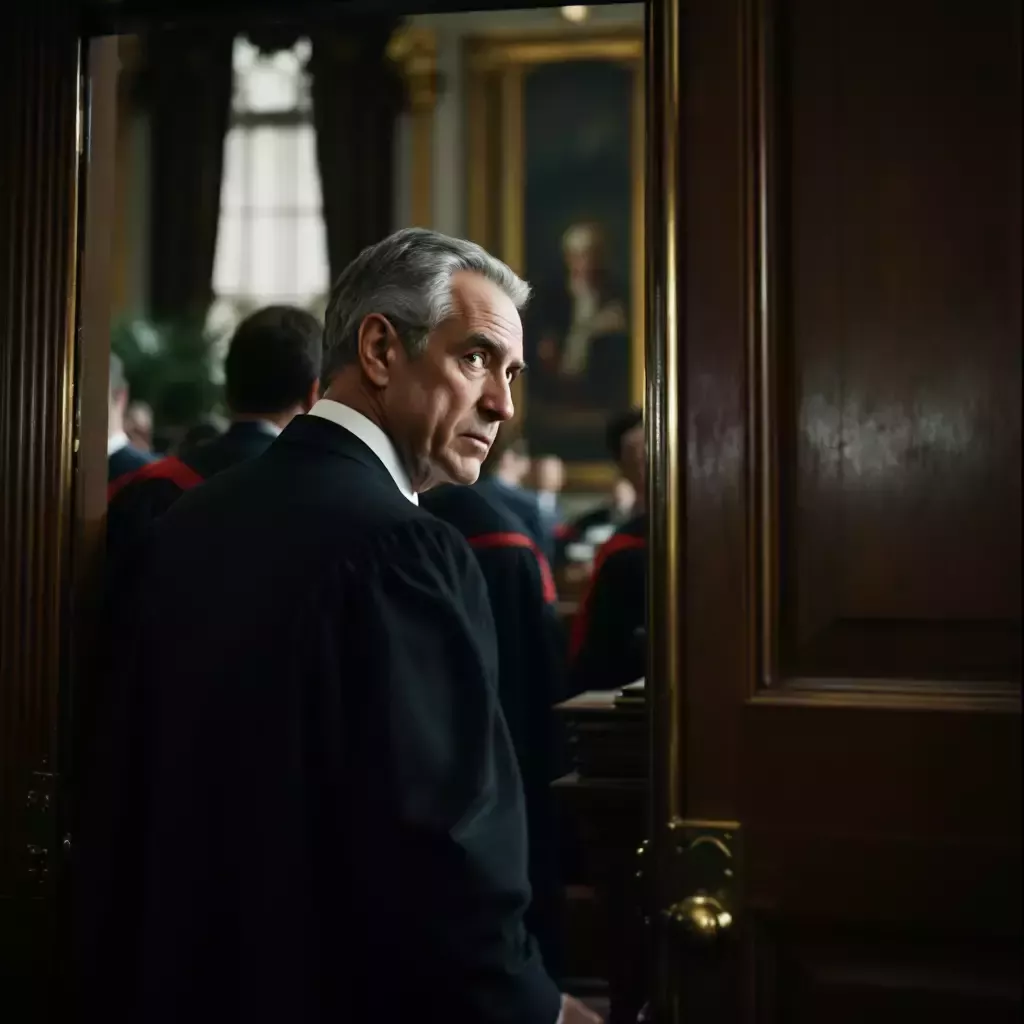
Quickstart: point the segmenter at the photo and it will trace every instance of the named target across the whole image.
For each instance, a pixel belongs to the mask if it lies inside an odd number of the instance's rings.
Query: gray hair
[[[478,273],[499,287],[520,310],[530,296],[530,287],[505,264],[475,243],[421,228],[405,228],[363,250],[344,270],[333,287],[325,315],[323,377],[325,381],[340,369],[357,361],[359,327],[366,316],[377,313],[391,321],[411,357],[422,352],[430,332],[451,315],[451,276],[460,271]]]

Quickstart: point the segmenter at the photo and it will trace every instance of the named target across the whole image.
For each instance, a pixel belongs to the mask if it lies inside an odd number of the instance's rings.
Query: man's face
[[[645,490],[646,469],[646,450],[644,425],[640,423],[622,436],[620,463],[623,476],[633,487],[638,495]]]
[[[566,263],[570,276],[589,279],[595,274],[598,264],[597,254],[593,246],[580,246],[566,253]]]
[[[420,491],[443,481],[470,485],[478,479],[481,465],[495,438],[499,424],[510,419],[514,412],[510,385],[523,368],[523,333],[519,314],[512,301],[496,285],[476,273],[462,272],[453,275],[451,287],[453,314],[430,333],[424,351],[410,359],[400,347],[394,353],[384,397],[388,427],[411,472],[414,487]]]

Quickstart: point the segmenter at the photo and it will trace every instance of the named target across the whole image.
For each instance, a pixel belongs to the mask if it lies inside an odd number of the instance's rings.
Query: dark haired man
[[[317,399],[321,364],[322,326],[314,315],[296,307],[276,305],[259,309],[240,323],[231,340],[225,366],[225,399],[233,420],[227,432],[206,442],[184,448],[180,454],[143,465],[111,482],[109,489],[108,544],[112,552],[120,552],[135,541],[155,519],[164,513],[185,491],[221,471],[262,454],[295,416],[308,411]]]

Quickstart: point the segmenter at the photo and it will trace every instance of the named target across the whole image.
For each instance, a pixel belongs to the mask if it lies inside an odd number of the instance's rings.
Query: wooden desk
[[[646,836],[648,787],[647,771],[646,708],[642,703],[616,707],[614,693],[584,694],[556,707],[556,713],[564,720],[572,747],[576,770],[553,783],[559,802],[576,826],[582,841],[585,877],[596,890],[603,920],[610,1003],[610,1024],[634,1024],[647,995],[647,939],[640,912],[636,879],[638,849]]]

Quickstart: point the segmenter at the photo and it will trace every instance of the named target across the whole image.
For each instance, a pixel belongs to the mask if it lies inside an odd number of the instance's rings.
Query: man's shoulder
[[[130,445],[126,445],[108,455],[108,476],[111,483],[125,475],[133,472],[154,461],[154,457]]]
[[[223,435],[194,448],[181,456],[183,462],[194,468],[203,478],[209,478],[235,466],[260,456],[270,447],[274,439],[271,435],[254,431],[250,431],[242,433],[229,431]]]
[[[388,476],[354,461],[306,459],[274,458],[271,450],[266,456],[250,459],[220,471],[176,502],[167,529],[201,533],[222,531],[229,522],[233,532],[275,548],[297,551],[306,546],[318,547],[329,559],[331,552],[348,559],[389,547],[396,558],[405,553],[424,552],[465,543],[456,531],[407,499]]]
[[[493,477],[487,477],[475,486],[491,500],[508,510],[526,524],[532,532],[541,525],[541,509],[535,494],[518,487],[510,486]]]
[[[467,486],[446,485],[424,494],[420,500],[425,510],[455,527],[465,538],[472,538],[487,534],[519,532],[521,524],[501,503],[485,490]]]
[[[606,574],[610,571],[622,571],[624,567],[644,569],[646,565],[647,516],[641,515],[625,522],[598,551],[595,566],[595,574]]]
[[[646,541],[648,533],[648,517],[646,513],[641,513],[629,519],[617,529],[611,540],[619,538],[621,542],[628,539],[640,542],[637,546],[643,545]]]

